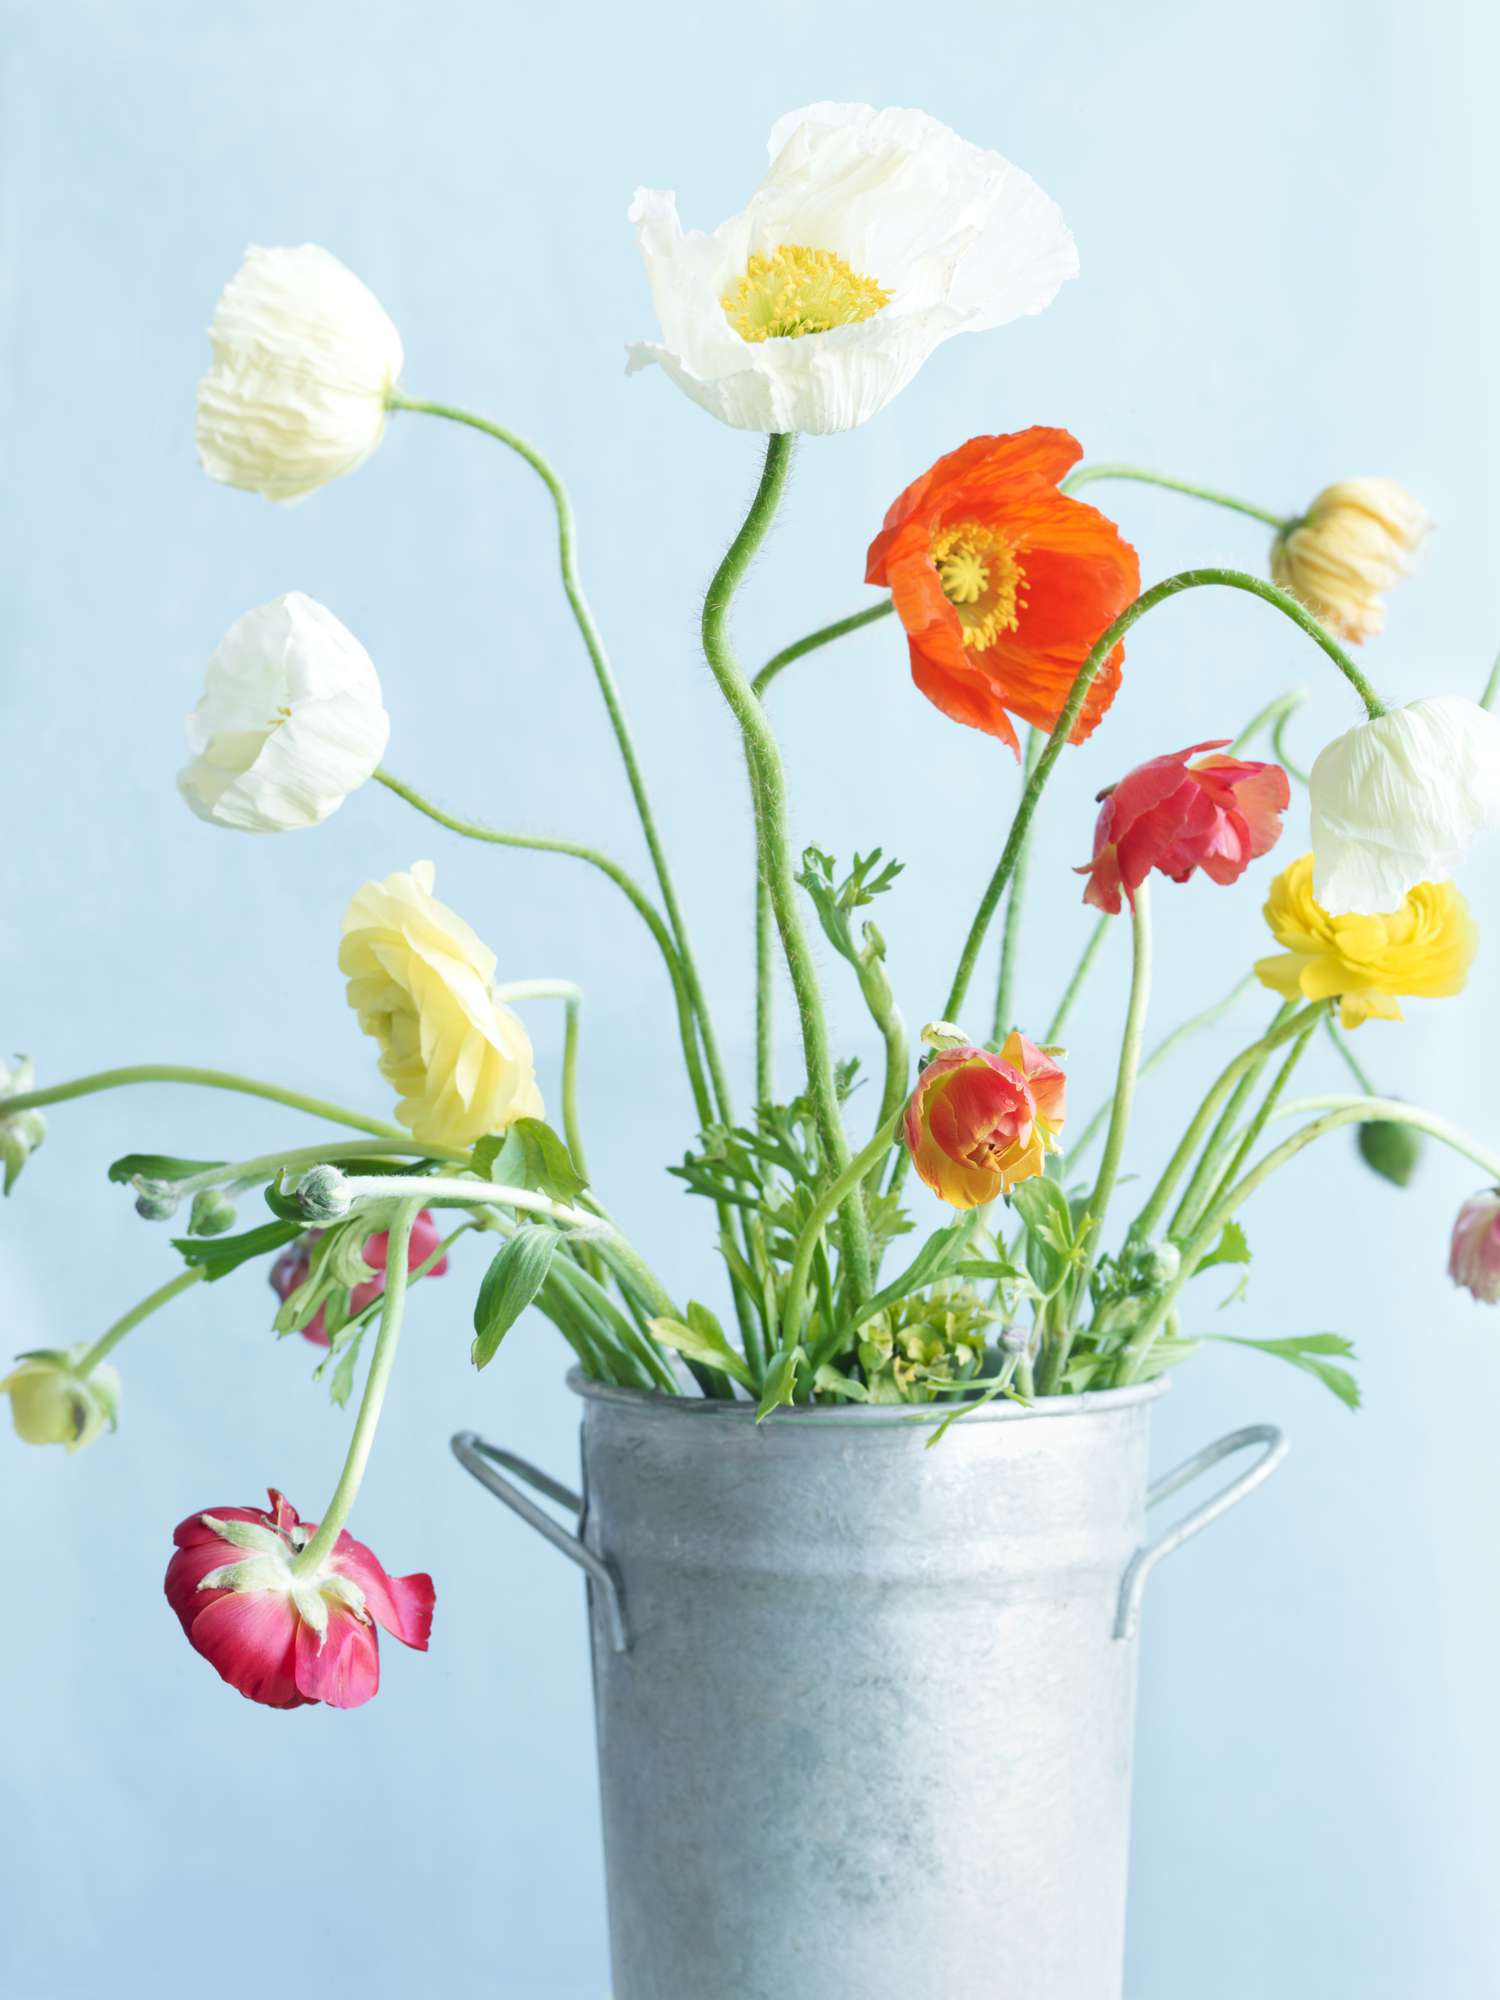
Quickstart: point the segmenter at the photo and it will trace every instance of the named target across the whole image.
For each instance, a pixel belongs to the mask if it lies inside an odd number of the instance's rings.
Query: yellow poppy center
[[[779,245],[770,255],[752,254],[737,287],[721,298],[721,305],[733,329],[747,342],[757,343],[773,338],[794,338],[868,320],[888,303],[892,295],[873,279],[858,272],[833,252],[796,245]]]
[[[982,653],[1003,634],[1015,628],[1027,601],[1020,594],[1026,578],[1011,541],[998,530],[976,522],[962,522],[939,532],[932,541],[931,556],[943,593],[958,613],[966,647]]]

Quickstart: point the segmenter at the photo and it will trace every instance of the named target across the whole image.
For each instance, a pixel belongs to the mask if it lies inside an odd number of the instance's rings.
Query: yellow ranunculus
[[[423,1143],[463,1148],[523,1117],[543,1115],[531,1045],[520,1020],[490,990],[497,959],[466,923],[433,897],[434,865],[425,861],[358,890],[344,913],[339,961],[362,1030],[380,1043],[380,1071],[400,1095],[396,1116]]]
[[[1452,882],[1423,882],[1410,891],[1400,908],[1385,914],[1330,916],[1312,897],[1313,858],[1310,853],[1289,866],[1273,882],[1263,913],[1284,954],[1259,960],[1254,969],[1261,982],[1289,999],[1340,999],[1340,1024],[1349,1029],[1372,1017],[1402,1019],[1396,995],[1442,997],[1462,991],[1477,945],[1477,929],[1461,894]]]

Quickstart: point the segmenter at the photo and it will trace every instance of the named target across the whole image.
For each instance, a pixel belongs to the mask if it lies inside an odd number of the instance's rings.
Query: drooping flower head
[[[209,332],[214,359],[198,387],[196,437],[203,469],[216,481],[260,493],[272,501],[293,502],[363,462],[379,444],[404,357],[399,333],[374,296],[338,259],[314,244],[294,248],[251,247],[219,300]]]
[[[967,1044],[941,1051],[924,1069],[904,1113],[904,1137],[919,1176],[948,1204],[964,1209],[986,1204],[1044,1170],[1046,1153],[1055,1150],[1065,1114],[1066,1077],[1055,1059],[1014,1031],[998,1055]]]
[[[1415,884],[1439,880],[1454,872],[1476,834],[1500,824],[1500,719],[1466,697],[1440,696],[1419,700],[1361,723],[1322,749],[1310,772],[1311,829],[1315,865],[1314,892],[1330,912],[1370,914],[1393,910]]]
[[[1492,1188],[1472,1196],[1463,1205],[1453,1227],[1448,1270],[1454,1282],[1469,1291],[1476,1300],[1490,1304],[1500,1303],[1500,1190]]]
[[[186,722],[193,757],[177,777],[181,795],[199,818],[245,832],[277,832],[319,825],[373,774],[385,749],[390,727],[376,670],[363,646],[328,609],[295,591],[244,614],[228,631],[208,663],[203,694]]]
[[[998,737],[1020,753],[1012,715],[1048,732],[1056,725],[1079,669],[1094,643],[1139,592],[1139,567],[1135,552],[1105,515],[1058,491],[1059,482],[1081,455],[1079,443],[1065,430],[1036,426],[1012,435],[978,437],[940,459],[896,499],[868,552],[866,581],[888,588],[908,638],[912,674],[918,688],[951,718]],[[1118,645],[1096,673],[1070,737],[1083,742],[1106,713],[1120,684],[1124,648]]]
[[[1076,872],[1089,875],[1084,901],[1113,915],[1121,911],[1121,889],[1134,908],[1134,893],[1153,868],[1180,883],[1200,869],[1221,886],[1236,881],[1250,863],[1276,844],[1291,793],[1286,773],[1275,763],[1251,762],[1210,754],[1226,747],[1226,738],[1147,761],[1102,794],[1091,862]]]
[[[36,1350],[17,1357],[17,1365],[0,1382],[0,1393],[9,1394],[13,1427],[22,1440],[34,1444],[62,1444],[70,1455],[92,1443],[106,1426],[115,1429],[121,1381],[113,1365],[99,1362],[84,1376],[78,1368],[88,1350],[86,1343],[64,1350]]]
[[[345,1319],[354,1317],[384,1293],[389,1245],[387,1231],[368,1236],[361,1247],[362,1259],[374,1274],[358,1282],[341,1295]],[[283,1303],[289,1300],[308,1280],[312,1265],[311,1251],[324,1232],[316,1230],[306,1232],[276,1258],[269,1273],[269,1282]],[[407,1263],[409,1271],[415,1271],[437,1248],[443,1236],[431,1212],[424,1209],[416,1216],[409,1235]],[[327,1301],[297,1330],[311,1343],[325,1348],[331,1343],[326,1325]],[[444,1276],[449,1268],[446,1254],[432,1264],[428,1277]]]
[[[379,1686],[378,1626],[418,1651],[428,1647],[435,1595],[431,1576],[390,1577],[370,1550],[343,1530],[319,1568],[305,1577],[293,1576],[292,1563],[317,1532],[272,1488],[269,1510],[225,1506],[189,1516],[174,1531],[175,1552],[166,1568],[165,1593],[191,1645],[242,1695],[266,1706],[290,1708],[319,1701],[338,1708],[356,1707],[374,1696]]]
[[[1254,970],[1262,983],[1286,998],[1313,1001],[1338,996],[1341,1025],[1351,1029],[1371,1017],[1400,1020],[1403,1014],[1395,996],[1447,997],[1462,990],[1477,946],[1477,930],[1462,896],[1452,882],[1422,883],[1408,893],[1399,909],[1375,916],[1331,915],[1314,899],[1312,855],[1304,855],[1274,879],[1263,913],[1284,954],[1257,961]]]
[[[424,861],[358,890],[344,913],[339,961],[361,1029],[379,1043],[381,1072],[401,1097],[395,1115],[421,1142],[463,1148],[521,1118],[543,1114],[530,1041],[517,1015],[491,992],[497,958],[458,915],[433,897],[434,865]]]
[[[1409,573],[1416,553],[1432,524],[1416,499],[1392,479],[1362,478],[1335,483],[1319,493],[1303,516],[1277,536],[1271,551],[1272,578],[1336,633],[1352,643],[1361,643],[1383,631],[1385,620],[1383,593]]]
[[[47,1129],[44,1114],[35,1107],[18,1111],[6,1111],[7,1098],[28,1094],[36,1087],[35,1065],[29,1057],[17,1055],[9,1066],[0,1061],[0,1171],[0,1191],[9,1196],[21,1170],[30,1156],[44,1141]]]
[[[959,332],[984,330],[1043,309],[1078,268],[1073,240],[1055,204],[1021,170],[918,111],[821,102],[782,117],[769,134],[770,169],[744,210],[710,233],[683,231],[671,193],[639,189],[630,208],[663,338],[629,348],[629,370],[659,363],[683,392],[728,425],[765,433],[845,431],[870,419],[906,385],[940,342]]]

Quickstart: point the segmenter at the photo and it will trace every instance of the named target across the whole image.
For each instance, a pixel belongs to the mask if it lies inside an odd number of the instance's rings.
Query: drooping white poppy
[[[1315,899],[1329,915],[1382,913],[1394,910],[1414,886],[1450,877],[1476,834],[1500,823],[1500,719],[1466,697],[1442,696],[1424,699],[1363,722],[1325,747],[1311,768],[1310,793]]]
[[[368,288],[341,262],[316,244],[294,248],[249,247],[240,269],[221,294],[209,332],[214,358],[198,389],[196,439],[202,466],[213,480],[290,503],[360,464],[378,446],[384,431],[388,402],[404,360],[398,331]]]
[[[744,210],[711,233],[682,230],[672,193],[639,189],[631,207],[663,338],[629,348],[629,370],[660,363],[683,391],[726,424],[763,433],[843,431],[867,421],[905,386],[940,342],[959,332],[984,330],[1045,308],[1078,267],[1075,245],[1057,206],[1026,174],[997,154],[972,145],[921,111],[824,103],[783,116],[770,134],[771,168]]]
[[[323,822],[377,767],[390,733],[377,673],[365,649],[328,609],[296,591],[246,613],[231,628],[208,663],[203,695],[186,722],[193,757],[178,776],[179,791],[200,818],[244,831],[273,832],[312,826]]]

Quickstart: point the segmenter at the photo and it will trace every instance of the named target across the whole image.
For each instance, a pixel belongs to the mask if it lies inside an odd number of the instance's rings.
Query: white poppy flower
[[[360,464],[377,446],[384,432],[388,398],[402,370],[403,350],[398,331],[370,290],[328,251],[308,243],[297,248],[248,248],[241,268],[221,294],[210,330],[214,361],[198,388],[196,438],[201,464],[212,479],[282,502],[293,502]]]
[[[1474,835],[1500,822],[1500,719],[1466,697],[1442,696],[1423,699],[1362,723],[1325,747],[1311,768],[1310,787],[1315,899],[1330,915],[1383,913],[1396,909],[1414,886],[1451,877]]]
[[[199,817],[244,831],[273,832],[318,825],[375,771],[390,736],[376,670],[364,648],[329,610],[296,591],[246,613],[231,628],[208,663],[203,695],[186,723],[193,760],[178,774],[179,791]]]
[[[940,342],[958,332],[985,330],[1043,309],[1078,268],[1074,241],[1053,201],[1021,170],[919,111],[824,103],[783,116],[770,133],[771,168],[744,210],[711,233],[683,232],[671,193],[639,189],[631,208],[664,340],[630,347],[629,371],[659,362],[684,392],[726,424],[763,433],[844,431],[868,420],[905,386]]]

